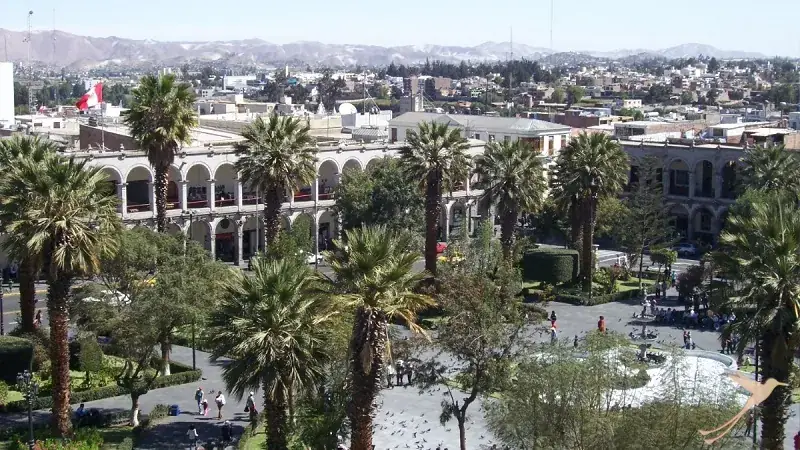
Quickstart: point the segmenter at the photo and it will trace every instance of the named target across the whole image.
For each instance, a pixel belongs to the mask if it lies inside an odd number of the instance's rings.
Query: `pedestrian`
[[[577,349],[579,345],[579,340],[578,335],[575,335],[574,338],[574,343],[573,341],[574,348],[576,348]]]
[[[408,384],[409,385],[413,384],[412,383],[412,379],[414,367],[412,362],[408,361],[406,364],[405,368]]]
[[[667,285],[666,281],[662,281],[661,284],[662,295],[665,299],[667,295]]]
[[[554,328],[557,319],[556,312],[554,311],[552,311],[550,316],[551,326],[553,326]]]
[[[754,412],[752,408],[751,408],[747,415],[746,420],[746,426],[744,434],[744,436],[749,436],[751,435],[754,419]]]
[[[404,366],[404,362],[402,359],[398,360],[397,359],[396,376],[396,386],[400,387],[401,385],[402,387],[402,381]]]
[[[683,333],[683,343],[684,347],[686,347],[688,343],[688,333],[690,333],[686,330],[684,330]]]
[[[194,425],[189,425],[188,431],[187,434],[189,442],[189,446],[190,450],[196,450],[197,448],[197,442],[199,437]]]
[[[794,437],[794,450],[800,450],[800,431],[798,431],[796,435]]]
[[[255,424],[257,417],[258,412],[255,403],[254,397],[254,393],[250,392],[246,402],[245,412],[249,413],[249,417],[252,424]]]
[[[202,389],[202,387],[198,387],[198,388],[195,393],[194,397],[197,403],[198,410],[198,414],[203,414],[202,402],[204,398],[204,392]]]
[[[35,328],[37,328],[41,327],[42,323],[42,315],[41,310],[38,310],[36,314],[34,324]]]
[[[216,397],[215,398],[215,402],[217,406],[218,410],[218,419],[221,420],[222,418],[222,410],[224,406],[226,403],[225,398],[222,392],[223,391],[218,391],[218,393]]]
[[[655,292],[655,297],[658,298],[660,297],[661,290],[660,285],[659,283],[656,283]]]
[[[396,371],[394,366],[395,365],[390,362],[387,366],[387,388],[393,388],[393,379],[396,375]]]
[[[221,439],[223,447],[232,442],[233,438],[233,434],[232,427],[230,421],[226,420],[223,425],[221,431]]]
[[[201,402],[202,410],[202,415],[207,417],[209,405],[208,399],[204,396]]]
[[[556,344],[557,342],[557,331],[555,327],[551,327],[550,331],[551,343],[552,344]]]
[[[601,333],[605,333],[606,331],[606,323],[604,317],[605,316],[600,316],[597,324],[598,330]]]

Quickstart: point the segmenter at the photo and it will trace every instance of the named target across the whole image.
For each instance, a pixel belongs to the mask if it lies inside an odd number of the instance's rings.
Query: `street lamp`
[[[31,372],[27,370],[17,375],[17,390],[22,393],[28,407],[28,420],[30,439],[28,446],[30,450],[34,450],[35,446],[35,439],[33,427],[32,412],[33,405],[38,395],[39,386],[35,381]]]
[[[196,329],[195,320],[193,317],[191,325],[191,335],[192,357],[192,369],[196,371]],[[189,219],[188,236],[189,240],[193,239],[192,238],[192,230],[193,218],[195,214],[195,210],[185,210],[181,212],[181,216],[188,215]],[[184,259],[186,255],[186,240],[184,240]]]

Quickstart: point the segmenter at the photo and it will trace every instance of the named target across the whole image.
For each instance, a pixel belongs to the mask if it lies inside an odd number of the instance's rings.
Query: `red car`
[[[439,254],[444,253],[447,248],[448,244],[445,242],[438,242],[436,246],[436,250],[437,254]]]

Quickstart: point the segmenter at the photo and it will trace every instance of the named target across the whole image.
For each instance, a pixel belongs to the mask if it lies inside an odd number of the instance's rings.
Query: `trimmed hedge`
[[[17,375],[25,370],[29,370],[33,356],[33,344],[29,340],[22,338],[10,336],[0,336],[0,361],[3,361],[0,365],[0,379],[10,385],[16,385]]]
[[[593,295],[590,300],[589,296],[558,293],[555,293],[555,297],[554,301],[558,302],[567,303],[580,306],[588,306],[599,305],[611,302],[628,300],[640,296],[637,288],[622,292],[618,292],[613,294]],[[529,290],[526,297],[526,301],[538,301],[541,290]],[[654,286],[645,286],[646,292],[650,293],[654,292]]]
[[[199,380],[202,376],[202,371],[198,370],[192,370],[190,366],[174,362],[171,362],[171,368],[175,372],[168,376],[162,376],[155,379],[150,389],[157,389],[177,385],[191,383]],[[128,394],[128,390],[116,385],[110,385],[81,391],[73,392],[71,396],[74,401],[87,402]],[[8,412],[23,412],[27,411],[27,406],[24,400],[7,403],[4,408]],[[38,397],[34,405],[34,409],[52,409],[52,397],[47,397]]]
[[[550,284],[558,284],[570,281],[576,279],[579,273],[579,253],[575,250],[569,249],[540,248],[525,253],[522,258],[523,278],[527,280],[538,281],[544,282]]]

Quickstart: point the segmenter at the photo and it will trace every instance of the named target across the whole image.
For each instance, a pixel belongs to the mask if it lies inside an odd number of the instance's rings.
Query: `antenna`
[[[511,107],[513,103],[513,69],[512,65],[513,61],[513,27],[510,27],[510,47],[508,67],[509,75],[509,82],[508,86],[509,94],[509,102],[507,105],[508,112],[510,117],[512,116],[512,112]]]
[[[33,78],[34,74],[31,59],[32,28],[32,21],[33,11],[29,10],[27,18],[28,31],[25,40],[27,44],[27,61],[29,74],[28,85],[28,100],[29,114],[35,114],[35,105],[33,89]]]

